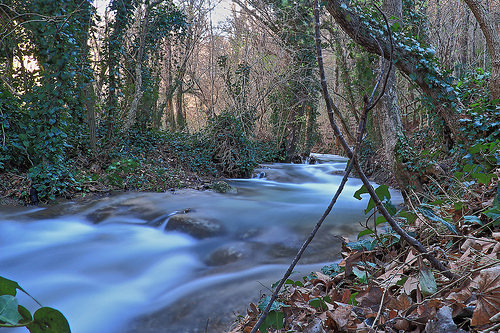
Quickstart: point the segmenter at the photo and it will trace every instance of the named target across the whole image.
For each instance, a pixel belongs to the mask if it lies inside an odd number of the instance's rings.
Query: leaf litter
[[[437,332],[500,332],[500,222],[487,212],[497,208],[498,201],[490,197],[469,196],[462,199],[470,207],[481,207],[481,209],[461,209],[458,213],[451,205],[441,204],[439,211],[425,215],[414,209],[416,219],[411,223],[406,220],[405,228],[425,241],[428,249],[453,272],[459,277],[452,282],[432,268],[428,262],[412,248],[401,240],[384,242],[378,238],[380,244],[390,244],[386,246],[373,246],[373,239],[343,243],[342,261],[323,267],[321,272],[312,273],[301,281],[287,281],[286,286],[279,296],[273,311],[283,313],[283,321],[278,324],[267,323],[259,332],[305,332],[312,333],[335,332]],[[250,332],[263,311],[251,302],[246,315],[241,317],[232,327],[231,333]],[[483,185],[475,192],[494,193],[498,183],[498,176],[489,186]],[[437,214],[448,217],[445,221],[452,221],[454,228],[447,225],[439,229]],[[375,237],[391,238],[391,233]]]

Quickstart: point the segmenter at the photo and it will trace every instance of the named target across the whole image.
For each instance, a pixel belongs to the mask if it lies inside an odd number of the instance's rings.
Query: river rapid
[[[256,302],[261,294],[270,294],[270,284],[280,279],[300,246],[324,211],[340,182],[347,159],[332,155],[316,155],[319,164],[275,164],[262,166],[257,172],[260,178],[228,180],[236,191],[222,194],[209,191],[182,190],[164,193],[140,193],[132,192],[79,202],[68,202],[48,207],[0,207],[0,275],[16,281],[43,305],[57,308],[66,315],[73,333],[226,332],[239,314],[243,315],[250,300]],[[340,198],[296,269],[295,278],[299,279],[324,265],[339,259],[341,241],[337,236],[355,237],[366,217],[363,213],[368,199],[357,200],[352,196],[361,185],[360,179],[350,178]],[[37,307],[33,301],[19,293],[20,303],[34,311]],[[393,204],[401,203],[401,196],[393,191]],[[26,332],[26,329],[1,329],[6,332]]]

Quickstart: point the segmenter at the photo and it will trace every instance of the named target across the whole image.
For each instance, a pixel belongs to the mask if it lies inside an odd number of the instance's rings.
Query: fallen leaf
[[[482,271],[473,281],[477,286],[477,305],[474,311],[471,323],[472,326],[481,326],[489,323],[489,319],[500,312],[500,266],[496,266]]]
[[[366,289],[358,292],[358,295],[356,295],[356,300],[360,306],[364,307],[368,307],[373,309],[376,308],[378,309],[379,305],[380,305],[383,293],[383,289],[379,287],[371,287],[371,286]],[[389,298],[387,296],[384,303],[387,303]]]
[[[434,276],[432,272],[428,267],[424,266],[420,269],[419,276],[419,281],[420,289],[424,297],[431,295],[437,292],[437,285]]]
[[[418,280],[416,277],[412,276],[410,276],[406,281],[403,286],[403,288],[405,292],[407,295],[411,295],[412,292],[417,289],[418,284]]]
[[[331,318],[334,320],[338,327],[340,331],[344,330],[346,327],[348,323],[349,319],[351,315],[352,305],[348,305],[344,307],[338,307],[335,311],[331,312]]]

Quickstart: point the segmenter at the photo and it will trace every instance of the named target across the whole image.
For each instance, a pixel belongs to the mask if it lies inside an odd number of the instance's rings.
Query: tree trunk
[[[500,99],[500,36],[497,31],[493,17],[483,5],[480,0],[464,0],[474,15],[485,37],[491,61],[492,71],[491,69],[490,86],[491,95],[493,99]]]
[[[185,129],[186,125],[186,121],[183,109],[183,97],[184,99],[183,92],[183,87],[181,82],[177,88],[176,103],[176,118],[177,130],[181,131]]]
[[[394,62],[397,68],[404,73],[412,78],[415,82],[432,101],[437,110],[438,115],[443,120],[446,132],[452,133],[455,141],[463,136],[460,130],[459,115],[455,110],[458,104],[456,101],[457,97],[453,88],[448,82],[448,78],[445,77],[432,66],[423,66],[420,62],[423,57],[423,54],[415,54],[412,48],[405,47],[401,41],[396,41],[394,47]],[[380,54],[379,44],[386,59],[390,58],[390,43],[386,36],[374,36],[372,31],[361,19],[355,12],[346,8],[346,3],[341,0],[327,0],[327,9],[335,20],[348,35],[357,43],[363,47],[369,52],[376,54]],[[376,41],[373,37],[377,37]]]
[[[148,11],[147,6],[144,10],[144,15],[140,21],[140,28],[139,45],[135,68],[135,83],[134,81],[135,89],[134,96],[129,109],[128,110],[124,127],[124,131],[127,132],[135,124],[137,111],[138,109],[139,103],[143,95],[142,82],[142,65],[147,31]]]

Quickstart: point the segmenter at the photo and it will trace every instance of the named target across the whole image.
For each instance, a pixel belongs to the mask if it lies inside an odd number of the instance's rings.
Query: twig
[[[344,150],[350,159],[346,172],[338,189],[329,205],[316,225],[310,235],[299,250],[284,276],[276,287],[266,307],[253,328],[250,333],[256,333],[262,323],[265,319],[281,288],[292,272],[309,243],[311,242],[324,220],[330,212],[343,189],[349,175],[353,167],[357,172],[380,213],[385,217],[387,221],[396,232],[426,258],[437,269],[450,279],[457,277],[452,273],[440,262],[432,255],[431,255],[423,245],[404,231],[392,217],[383,205],[360,166],[357,157],[350,148],[336,123],[333,116],[333,102],[328,92],[321,47],[319,16],[319,7],[318,0],[315,0],[313,6],[315,22],[315,35],[317,55],[320,78],[323,96],[326,104],[330,124],[335,134],[341,143]],[[383,76],[380,75],[369,99],[366,95],[363,113],[358,128],[356,145],[353,151],[357,152],[362,141],[363,135],[365,129],[368,112],[376,105],[384,93],[389,75],[392,69],[393,45],[392,35],[390,31],[388,20],[384,13],[376,6],[384,18],[389,35],[391,47],[389,67],[378,97],[373,101],[374,94]],[[383,60],[382,69],[385,62]]]
[[[385,288],[380,302],[379,309],[375,318],[371,326],[372,330],[374,328],[381,314],[382,308],[383,310],[383,305],[385,298],[387,292],[389,288]]]
[[[283,277],[275,288],[275,289],[266,307],[255,325],[250,333],[256,333],[260,326],[267,316],[269,312],[272,305],[276,299],[278,294],[282,287],[293,271],[299,260],[309,244],[313,239],[319,229],[326,218],[329,214],[336,202],[342,191],[350,173],[352,171],[353,165],[349,164],[344,175],[340,184],[336,192],[329,205],[321,217],[316,224],[312,231],[310,235],[304,242]]]
[[[334,132],[338,138],[355,169],[378,210],[386,219],[394,231],[400,235],[404,240],[422,254],[431,264],[435,268],[443,273],[443,275],[452,280],[457,277],[438,260],[418,241],[401,228],[397,222],[389,213],[378,197],[373,187],[364,173],[356,157],[351,149],[348,145],[341,133],[331,114],[331,99],[328,92],[321,53],[321,47],[317,40],[318,62],[320,69],[321,82],[323,95],[325,100],[329,115],[330,124]],[[375,103],[379,101],[385,90],[387,80],[385,80],[378,97],[375,102],[365,97],[365,105],[363,117],[364,119],[368,111],[374,107]],[[387,18],[383,12],[377,7],[381,13],[385,21],[389,36],[391,48],[389,68],[387,72],[387,77],[392,69],[393,42]],[[319,17],[318,13],[316,20],[318,25]],[[317,9],[314,10],[316,15]],[[317,0],[315,5],[317,8]]]

